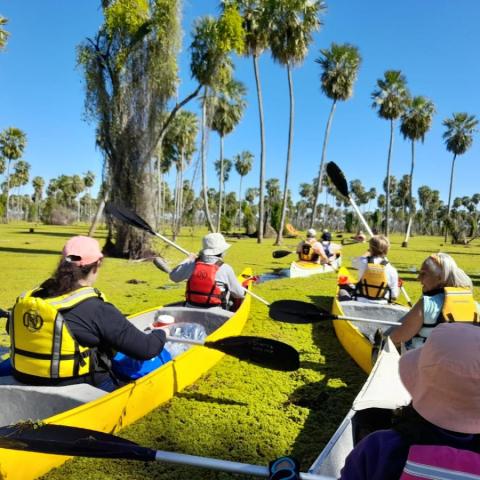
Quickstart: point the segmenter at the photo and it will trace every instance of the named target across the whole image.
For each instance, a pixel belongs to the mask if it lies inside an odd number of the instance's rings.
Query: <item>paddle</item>
[[[153,235],[158,237],[171,246],[188,256],[190,253],[179,245],[173,242],[164,236],[154,231],[150,225],[143,219],[135,213],[123,207],[116,206],[112,203],[108,202],[105,208],[105,212],[130,225],[148,232]],[[244,289],[245,292],[257,300],[268,306],[270,305],[268,301],[257,295],[247,289]]]
[[[334,315],[327,311],[310,303],[293,300],[281,300],[273,302],[270,306],[269,314],[272,319],[288,323],[300,324],[313,323],[331,320],[347,320],[375,324],[393,326],[402,325],[399,322],[376,320],[358,317]]]
[[[282,371],[294,371],[298,369],[300,365],[299,360],[299,353],[291,346],[285,343],[275,340],[261,337],[251,336],[233,336],[227,337],[214,341],[206,341],[167,336],[167,341],[203,346],[212,349],[217,350],[241,360],[249,362],[265,368]]]
[[[272,257],[275,258],[282,258],[290,254],[294,253],[294,252],[287,250],[277,250],[272,252]]]
[[[373,233],[359,209],[352,197],[351,198],[350,194],[347,181],[345,176],[341,169],[333,162],[328,162],[326,166],[326,170],[329,177],[332,182],[340,193],[348,199],[353,207],[362,223],[370,236],[373,236]],[[409,306],[412,307],[413,305],[403,285],[401,285],[400,288]]]
[[[0,447],[14,450],[31,451],[41,453],[58,455],[135,460],[144,462],[159,461],[175,464],[186,465],[209,469],[262,477],[269,477],[269,471],[266,467],[191,455],[152,449],[114,435],[87,429],[62,425],[44,424],[39,425],[29,422],[0,428]],[[330,477],[306,473],[300,473],[300,479],[305,480],[334,480]]]

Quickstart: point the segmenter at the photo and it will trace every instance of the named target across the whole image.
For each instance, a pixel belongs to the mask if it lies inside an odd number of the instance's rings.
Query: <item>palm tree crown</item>
[[[357,78],[361,59],[358,48],[349,44],[340,44],[332,43],[330,49],[320,49],[320,55],[315,61],[322,67],[321,82],[321,86],[322,90],[327,97],[333,100],[347,100],[353,95],[353,86]]]
[[[425,135],[431,127],[432,120],[436,110],[432,101],[422,96],[414,96],[407,104],[406,109],[402,116],[400,129],[402,134],[405,139],[409,139],[413,141],[421,140],[423,143]]]
[[[452,117],[446,119],[441,123],[448,129],[444,132],[443,137],[448,151],[457,155],[462,155],[469,149],[473,142],[473,135],[479,122],[474,115],[470,115],[464,112],[460,113],[454,113]]]
[[[248,151],[244,151],[239,154],[235,156],[235,168],[239,176],[243,177],[247,175],[251,170],[254,157],[252,153]]]
[[[322,24],[319,17],[320,13],[325,10],[325,5],[323,1],[319,0],[267,0],[267,15],[270,20],[271,29],[269,42],[272,54],[274,60],[283,65],[299,64],[303,61],[308,52],[308,48],[312,40],[313,32],[319,29]]]
[[[373,102],[371,107],[378,110],[378,114],[382,119],[395,120],[404,112],[406,103],[408,102],[409,94],[406,84],[406,77],[399,71],[393,70],[389,70],[384,73],[384,78],[376,80],[378,89],[372,93]]]

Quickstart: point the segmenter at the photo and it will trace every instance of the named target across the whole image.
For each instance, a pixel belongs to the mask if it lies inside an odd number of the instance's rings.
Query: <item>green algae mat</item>
[[[121,435],[145,446],[166,450],[264,465],[280,455],[291,454],[299,459],[305,471],[335,430],[365,379],[362,372],[339,346],[329,322],[312,325],[293,325],[277,323],[269,319],[266,306],[254,301],[244,334],[265,336],[289,343],[300,352],[301,369],[289,373],[267,370],[227,357],[192,386],[130,427],[122,430]],[[55,269],[63,243],[72,235],[86,234],[88,227],[84,225],[69,227],[35,226],[34,233],[30,233],[31,224],[0,225],[0,264],[4,277],[0,291],[0,307],[10,307],[18,294],[42,281]],[[97,285],[120,310],[127,314],[183,298],[184,284],[171,284],[167,276],[148,262],[136,262],[107,258],[102,267]],[[45,479],[158,479],[165,480],[188,479],[245,479],[250,477],[157,463],[147,464],[137,462],[84,459],[75,459],[46,475]],[[473,279],[477,299],[480,295],[480,241],[467,246],[443,245],[440,237],[412,237],[408,249],[400,248],[402,237],[393,235],[389,258],[397,268],[413,301],[420,295],[420,285],[415,281],[421,261],[430,253],[441,251],[451,254]],[[269,300],[291,299],[309,301],[328,309],[335,289],[335,274],[325,274],[303,279],[280,279],[257,285],[255,292]],[[288,267],[294,255],[274,260],[270,254],[277,249],[270,238],[258,246],[255,239],[227,239],[233,244],[225,259],[239,272],[244,266],[251,266],[257,274]],[[203,231],[198,231],[193,235],[186,228],[177,241],[186,249],[198,251]],[[352,257],[364,253],[366,244],[344,246],[344,262],[348,267]],[[158,242],[158,249],[173,265],[184,257],[175,250]],[[298,240],[286,239],[283,248],[294,248]],[[8,345],[8,340],[2,328],[0,339],[1,345]],[[99,231],[98,238],[101,243],[106,233]]]

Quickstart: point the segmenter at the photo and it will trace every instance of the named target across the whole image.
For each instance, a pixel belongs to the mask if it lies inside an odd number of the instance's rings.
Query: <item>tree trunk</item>
[[[415,163],[415,143],[412,139],[411,146],[411,159],[412,157],[411,164],[410,174],[409,197],[409,218],[407,224],[405,238],[401,246],[407,248],[412,224],[413,220],[413,175]]]
[[[220,232],[221,230],[221,220],[223,205],[223,196],[224,174],[224,160],[223,155],[224,143],[224,139],[223,135],[220,135],[220,164],[219,187],[219,201],[217,209],[217,231]]]
[[[206,149],[206,105],[207,89],[205,88],[203,101],[202,102],[202,135],[201,139],[202,179],[202,188],[204,204],[204,210],[207,222],[208,227],[211,232],[215,232],[215,230],[210,214],[208,202],[207,186],[207,182]]]
[[[283,237],[283,231],[285,223],[286,215],[288,192],[288,182],[291,159],[291,153],[293,141],[294,115],[294,103],[293,82],[290,64],[287,64],[287,71],[289,87],[290,109],[289,128],[289,132],[287,152],[287,159],[285,171],[284,188],[282,206],[282,212],[279,230],[278,229],[275,245],[281,245]]]
[[[241,174],[240,178],[239,189],[239,204],[238,221],[238,225],[240,231],[241,229],[241,225],[242,207],[242,197],[241,199],[242,185],[243,177]]]
[[[323,170],[326,156],[326,152],[330,131],[331,125],[337,102],[335,99],[332,104],[326,127],[324,137],[321,160],[319,170],[317,183],[316,183],[314,192],[311,217],[310,224],[310,228],[312,228],[315,220],[316,212],[318,197],[321,192],[322,188],[322,184]]]
[[[449,192],[447,208],[447,218],[449,217],[451,202],[452,189],[453,185],[454,175],[454,170],[456,158],[456,154],[455,153],[452,161],[451,172],[450,181]],[[445,233],[444,242],[447,242],[448,234],[448,230],[446,226],[445,227]]]
[[[389,179],[390,177],[391,157],[393,144],[394,134],[394,123],[391,119],[390,130],[390,138],[388,154],[387,165],[386,195],[385,218],[385,226],[384,231],[387,238],[389,234],[389,230],[390,198],[390,183]]]
[[[264,218],[265,214],[264,195],[265,174],[266,152],[264,118],[262,93],[259,70],[258,63],[258,55],[253,54],[253,62],[256,85],[257,93],[259,115],[260,127],[260,137],[261,145],[260,166],[259,191],[259,212],[257,234],[257,243],[262,243],[264,231]]]
[[[173,239],[176,240],[177,234],[178,211],[179,195],[179,178],[180,174],[178,164],[177,166],[176,173],[176,177],[174,195],[174,209],[172,217],[172,227]]]
[[[103,213],[105,205],[108,200],[108,191],[102,198],[97,208],[97,210],[93,220],[89,229],[88,236],[92,236],[94,235],[101,217]]]
[[[177,234],[179,235],[181,230],[182,225],[183,211],[183,176],[184,154],[184,150],[182,149],[181,155],[180,174],[180,178],[178,208],[177,230]]]
[[[9,212],[10,184],[10,171],[11,159],[8,159],[7,166],[7,186],[6,195],[5,220],[7,224],[9,221]]]

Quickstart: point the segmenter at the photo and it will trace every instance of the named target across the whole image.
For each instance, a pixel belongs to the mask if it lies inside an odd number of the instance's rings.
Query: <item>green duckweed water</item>
[[[365,380],[365,376],[338,344],[329,322],[310,325],[290,325],[270,321],[265,305],[254,301],[244,334],[270,337],[289,343],[300,352],[301,369],[289,373],[272,371],[254,366],[227,356],[196,383],[139,421],[122,431],[121,435],[145,446],[160,449],[263,465],[281,455],[291,454],[297,457],[305,471],[326,443],[349,408],[354,397]],[[0,307],[10,307],[19,293],[39,283],[53,271],[59,259],[58,255],[66,239],[73,235],[86,233],[87,226],[61,227],[35,226],[35,233],[28,233],[31,224],[0,225],[0,264],[5,280],[0,291]],[[116,259],[105,259],[97,285],[120,310],[127,314],[183,298],[184,285],[173,285],[165,275],[149,262],[132,262]],[[103,480],[112,479],[245,479],[250,477],[164,464],[86,459],[75,459],[45,475],[45,479]],[[442,249],[440,238],[422,237],[411,238],[409,249],[400,248],[402,237],[394,235],[389,258],[398,270],[413,301],[421,292],[414,271],[428,254],[441,250],[451,254],[473,279],[478,299],[480,279],[480,244],[476,242],[468,247],[448,245]],[[335,289],[335,274],[325,274],[303,279],[282,279],[260,284],[254,291],[270,301],[289,298],[311,302],[328,309]],[[272,259],[273,241],[268,238],[260,247],[254,239],[228,240],[233,244],[225,259],[239,272],[246,266],[251,266],[257,274],[287,267],[294,255],[279,259]],[[198,251],[203,231],[190,236],[186,230],[178,239],[179,244],[192,251]],[[361,254],[366,250],[365,244],[344,246],[345,265],[349,266],[351,257]],[[158,248],[173,265],[184,257],[176,250],[159,243]],[[283,247],[294,248],[297,240],[287,239]],[[9,344],[6,335],[0,335],[1,345]],[[105,232],[100,231],[98,238],[102,241]]]

